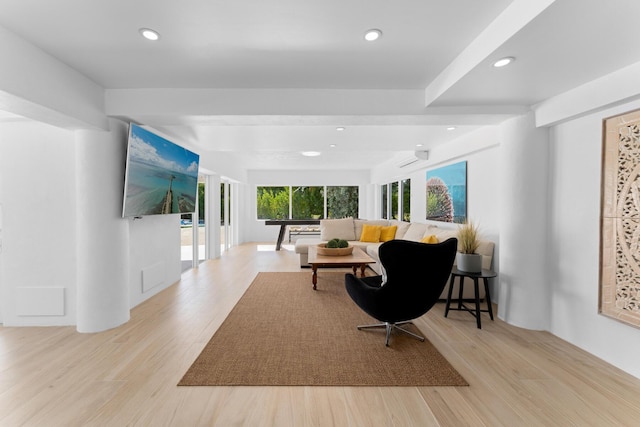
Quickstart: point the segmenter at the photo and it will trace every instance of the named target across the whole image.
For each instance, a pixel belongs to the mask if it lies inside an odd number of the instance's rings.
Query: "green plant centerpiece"
[[[341,256],[346,255],[350,255],[353,251],[353,246],[350,246],[347,240],[336,238],[330,240],[325,244],[318,245],[317,249],[317,253],[320,255]]]
[[[458,270],[473,273],[480,273],[482,270],[482,255],[476,253],[477,250],[480,244],[479,231],[478,225],[471,221],[466,221],[459,229],[457,233],[458,243],[457,266]]]
[[[348,247],[348,243],[345,239],[334,238],[327,242],[326,247],[329,248],[344,248]]]

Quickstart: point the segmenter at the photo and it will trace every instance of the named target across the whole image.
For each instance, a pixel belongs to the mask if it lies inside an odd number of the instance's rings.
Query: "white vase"
[[[482,254],[466,254],[458,252],[457,255],[457,266],[458,270],[471,273],[480,273],[482,270]]]

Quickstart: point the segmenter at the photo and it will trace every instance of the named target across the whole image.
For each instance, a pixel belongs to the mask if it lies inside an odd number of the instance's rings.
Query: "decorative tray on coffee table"
[[[325,242],[321,244],[317,245],[317,254],[327,256],[343,256],[352,254],[354,246],[350,246],[343,248],[327,248]]]

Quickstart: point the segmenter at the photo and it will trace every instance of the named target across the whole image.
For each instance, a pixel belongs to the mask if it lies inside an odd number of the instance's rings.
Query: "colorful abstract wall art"
[[[426,219],[435,221],[459,223],[465,223],[467,215],[467,162],[465,161],[434,169],[426,172],[426,201],[427,205],[426,214]]]

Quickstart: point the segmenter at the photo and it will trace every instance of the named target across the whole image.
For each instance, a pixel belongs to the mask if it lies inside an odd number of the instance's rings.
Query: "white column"
[[[230,197],[229,203],[225,203],[229,210],[226,214],[227,230],[227,249],[240,243],[240,209],[238,201],[240,200],[240,192],[239,185],[236,183],[232,184],[228,182],[226,194],[229,199]],[[253,213],[253,214],[255,218],[255,213]]]
[[[97,332],[118,326],[129,320],[129,228],[127,220],[121,218],[127,136],[127,125],[115,120],[110,120],[111,131],[77,131],[76,179],[77,185],[77,328],[78,332]]]
[[[533,113],[509,120],[501,126],[500,139],[501,164],[500,187],[501,214],[499,262],[500,267],[498,313],[499,317],[512,325],[537,330],[547,330],[549,326],[549,303],[550,287],[547,272],[546,259],[548,203],[549,194],[548,189],[549,135],[548,129],[535,127]]]
[[[220,257],[221,251],[221,242],[220,244],[221,228],[220,197],[221,197],[220,188],[221,179],[219,175],[205,175],[205,210],[207,231],[206,236],[207,259],[214,259]]]
[[[192,268],[197,268],[199,264],[199,244],[200,246],[199,237],[199,190],[196,186],[196,193],[195,208],[194,212],[191,217],[192,221]]]
[[[2,277],[3,279],[3,265],[2,261],[3,257],[2,255],[3,235],[2,228],[3,230],[3,209],[2,204],[3,196],[3,175],[4,174],[0,173],[0,324],[3,324],[3,311],[5,295],[8,293],[3,284]],[[3,143],[1,134],[0,136],[0,144]]]

